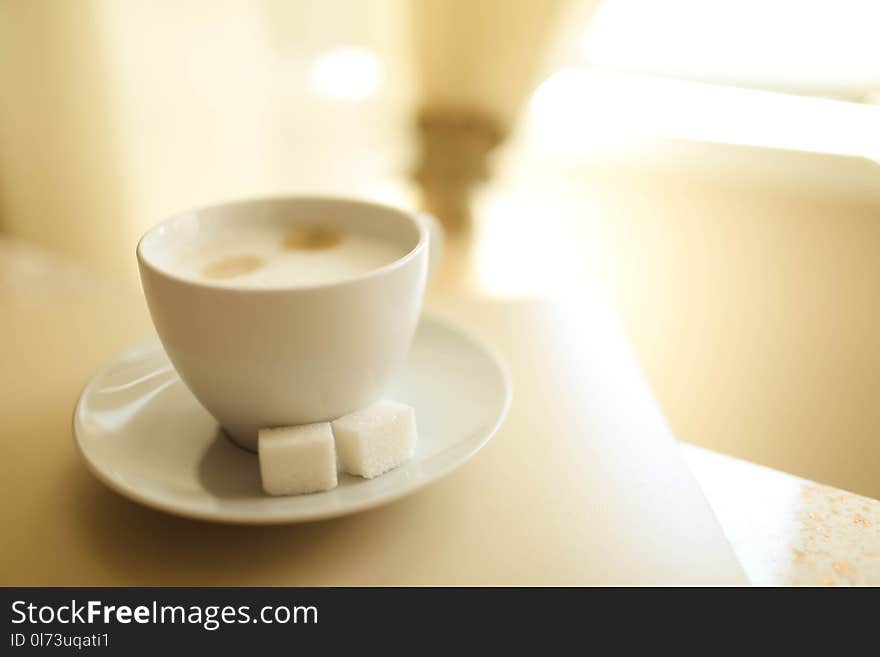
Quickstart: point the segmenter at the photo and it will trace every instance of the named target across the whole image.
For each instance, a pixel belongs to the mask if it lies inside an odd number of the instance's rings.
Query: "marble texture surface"
[[[800,585],[815,586],[880,585],[880,502],[691,445],[682,445],[682,451],[732,545],[750,580],[755,585]]]

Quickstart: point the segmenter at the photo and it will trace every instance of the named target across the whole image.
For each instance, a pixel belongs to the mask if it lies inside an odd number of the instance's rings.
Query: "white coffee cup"
[[[225,204],[179,213],[149,230],[139,241],[137,254],[142,284],[154,325],[169,357],[184,383],[238,445],[254,451],[259,428],[326,421],[366,406],[380,398],[406,358],[420,314],[428,269],[436,267],[443,233],[433,218],[364,201],[311,197],[288,197]],[[358,232],[405,246],[405,256],[359,275],[315,285],[287,284],[269,287],[244,287],[182,276],[163,263],[168,252],[187,242],[195,242],[208,231],[260,224],[293,226],[302,221],[336,230]]]

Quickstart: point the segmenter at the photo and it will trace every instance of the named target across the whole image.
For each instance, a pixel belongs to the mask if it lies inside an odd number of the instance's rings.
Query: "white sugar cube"
[[[263,429],[258,432],[258,452],[262,484],[265,492],[271,495],[293,495],[331,489],[337,486],[336,457],[332,431],[328,422],[297,426]]]
[[[373,478],[398,466],[413,455],[416,439],[415,409],[404,404],[384,399],[367,408],[342,417],[332,422],[332,429],[341,466],[344,471],[367,478]]]

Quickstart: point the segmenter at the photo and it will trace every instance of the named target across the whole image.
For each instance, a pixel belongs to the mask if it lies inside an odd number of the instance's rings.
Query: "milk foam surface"
[[[178,275],[200,281],[245,287],[270,287],[288,285],[313,285],[349,278],[386,265],[402,257],[407,251],[399,245],[382,239],[356,233],[329,231],[319,226],[287,229],[279,227],[238,228],[225,232],[217,232],[180,244],[167,260],[167,267]]]

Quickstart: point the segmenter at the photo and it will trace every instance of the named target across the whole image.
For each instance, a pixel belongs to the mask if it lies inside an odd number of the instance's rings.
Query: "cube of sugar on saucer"
[[[337,486],[336,456],[332,432],[329,422],[288,427],[261,429],[258,434],[258,455],[263,488],[269,495],[293,495],[331,489]]]
[[[413,455],[416,439],[415,411],[412,407],[391,400],[384,400],[340,418],[331,423],[341,467],[346,472],[368,478],[373,478],[398,466]]]

